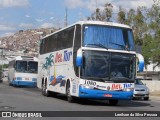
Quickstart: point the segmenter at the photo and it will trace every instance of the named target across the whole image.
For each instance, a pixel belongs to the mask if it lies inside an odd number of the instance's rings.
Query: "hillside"
[[[0,46],[1,48],[5,48],[6,51],[22,52],[27,53],[32,53],[37,54],[39,47],[39,41],[42,37],[55,31],[57,30],[53,28],[48,28],[46,29],[42,28],[40,29],[35,29],[27,30],[25,31],[21,30],[13,35],[1,38],[0,39]]]

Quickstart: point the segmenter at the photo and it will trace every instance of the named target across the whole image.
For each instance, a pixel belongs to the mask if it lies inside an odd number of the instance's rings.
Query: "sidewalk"
[[[156,100],[160,101],[160,96],[150,96],[150,99],[155,100]]]
[[[151,99],[160,100],[160,92],[156,91],[157,92],[150,92],[150,97]]]

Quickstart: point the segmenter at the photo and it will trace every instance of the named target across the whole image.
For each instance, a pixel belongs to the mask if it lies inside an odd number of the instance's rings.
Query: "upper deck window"
[[[135,49],[133,35],[132,30],[127,28],[123,28],[110,26],[94,25],[86,25],[84,26],[83,39],[83,46],[86,47],[102,47],[102,46],[106,48],[120,50],[125,50],[134,51]]]

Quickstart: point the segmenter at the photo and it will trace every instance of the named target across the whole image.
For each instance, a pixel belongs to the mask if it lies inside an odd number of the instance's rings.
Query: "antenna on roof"
[[[96,14],[96,21],[97,19],[97,0],[95,0],[96,4],[96,12],[95,10]]]
[[[67,27],[68,25],[68,9],[66,7],[65,16],[64,27]]]

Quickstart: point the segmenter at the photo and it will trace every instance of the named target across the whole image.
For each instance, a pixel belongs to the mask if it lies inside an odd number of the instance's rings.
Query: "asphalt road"
[[[66,98],[66,97],[62,95],[58,95],[56,98],[52,97],[46,97],[41,95],[41,91],[37,88],[33,88],[15,87],[10,86],[9,87],[7,83],[0,83],[0,111],[160,111],[160,100],[156,99],[151,99],[148,101],[139,100],[129,101],[120,101],[117,106],[110,106],[107,101],[86,100],[82,100],[78,101],[75,103],[69,103]],[[90,117],[84,118],[86,117],[79,117],[57,118],[53,117],[57,120],[62,119],[67,120],[65,119],[72,120],[81,120],[85,119],[90,120],[88,119],[96,120],[100,120],[105,118],[103,117]],[[138,119],[149,119],[147,120],[154,119],[159,119],[158,117],[154,117],[154,118],[149,117],[145,118],[146,117],[141,117]],[[28,118],[22,118],[16,117],[15,120],[24,120]],[[118,117],[116,119],[124,120],[129,118],[127,118],[128,117],[122,118],[124,117]],[[54,120],[52,118],[45,118],[45,119],[50,119]],[[44,118],[39,118],[36,119],[40,120]],[[13,118],[7,118],[13,120]],[[115,120],[115,118],[111,118],[109,119],[114,119]],[[130,118],[131,119],[137,119],[135,118]],[[34,117],[33,120],[36,120]],[[32,118],[28,119],[31,120],[31,119]]]

